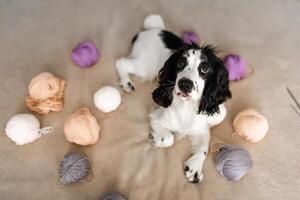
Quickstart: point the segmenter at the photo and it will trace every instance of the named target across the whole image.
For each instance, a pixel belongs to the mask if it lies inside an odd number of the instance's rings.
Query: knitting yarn
[[[89,161],[87,157],[84,155],[80,153],[73,152],[66,155],[65,155],[60,165],[60,181],[64,184],[68,184],[77,182],[84,178],[88,176],[91,166]]]
[[[93,66],[98,60],[100,56],[100,55],[99,51],[94,43],[90,42],[81,42],[83,43],[79,43],[73,50],[71,56],[73,63],[79,67],[83,68],[87,68]]]
[[[256,110],[252,108],[248,108],[238,113],[233,122],[233,126],[235,131],[236,132],[234,133],[239,135],[245,139],[250,142],[257,142],[263,139],[267,133],[269,127],[267,119],[263,116]]]
[[[89,145],[94,144],[98,141],[100,129],[100,127],[95,117],[91,112],[89,108],[88,108],[82,107],[84,108],[79,108],[76,112],[67,118],[64,123],[64,133],[67,140],[67,141],[80,145]]]
[[[101,196],[99,199],[100,200],[127,200],[127,199],[124,195],[119,193],[120,192],[107,192],[102,195]]]
[[[240,180],[243,176],[249,172],[253,165],[252,159],[247,151],[241,148],[229,145],[223,145],[219,150],[219,152],[216,157],[216,168],[219,173],[227,179],[231,181],[236,181]]]
[[[229,73],[229,80],[239,80],[243,79],[246,75],[247,69],[247,64],[245,60],[241,56],[234,54],[230,54],[226,56],[225,56],[223,60],[224,64],[227,69]]]
[[[191,44],[193,43],[198,44],[200,41],[200,39],[198,35],[196,35],[198,34],[192,31],[184,31],[183,33],[182,31],[181,37],[185,44]]]
[[[30,83],[28,87],[29,94],[25,99],[27,107],[31,110],[41,114],[47,114],[51,111],[58,112],[62,110],[63,108],[63,96],[65,85],[65,81],[59,78],[48,72],[42,72],[33,78]]]
[[[34,141],[43,135],[44,135],[53,131],[53,127],[48,127],[40,128],[40,123],[39,121],[34,115],[30,114],[16,114],[10,118],[6,125],[5,130],[7,136],[18,145],[22,145],[30,143]]]
[[[97,108],[101,111],[105,113],[107,113],[116,110],[119,106],[121,102],[121,96],[119,90],[111,86],[105,86],[100,89],[94,94],[94,103]]]

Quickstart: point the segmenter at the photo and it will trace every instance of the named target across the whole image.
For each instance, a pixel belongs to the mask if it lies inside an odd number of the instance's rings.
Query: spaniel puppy
[[[120,83],[122,88],[128,92],[134,90],[134,85],[129,76],[130,72],[145,79],[153,79],[158,72],[158,87],[153,91],[152,95],[154,102],[160,106],[150,114],[150,118],[151,132],[149,136],[151,142],[154,146],[164,148],[172,146],[175,140],[175,136],[182,139],[185,135],[190,139],[192,146],[192,155],[184,164],[185,175],[188,181],[194,183],[198,183],[203,179],[202,166],[208,152],[210,137],[210,128],[222,122],[226,115],[226,110],[223,103],[232,96],[229,87],[228,73],[222,62],[216,55],[216,49],[210,45],[205,45],[199,48],[196,44],[188,45],[183,44],[182,40],[172,33],[162,30],[164,26],[162,19],[158,16],[150,16],[145,19],[144,26],[146,30],[138,34],[133,41],[133,48],[129,57],[120,59],[116,64],[120,77]]]

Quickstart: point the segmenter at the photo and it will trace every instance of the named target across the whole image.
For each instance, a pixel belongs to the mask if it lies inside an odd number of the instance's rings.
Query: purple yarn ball
[[[200,40],[198,35],[194,32],[190,31],[186,31],[182,33],[181,37],[185,44],[199,43]]]
[[[252,169],[253,165],[253,162],[251,157],[249,153],[245,150],[241,148],[235,146],[229,145],[223,145],[219,150],[219,152],[216,157],[216,168],[219,173],[226,178],[231,181],[237,181],[239,180]]]
[[[83,43],[79,43],[73,50],[71,56],[72,61],[78,66],[82,68],[86,68],[90,67],[95,64],[98,60],[100,56],[100,54],[95,44],[90,42],[81,42]]]
[[[225,66],[227,69],[229,73],[229,80],[240,80],[244,78],[246,74],[247,68],[247,64],[245,60],[241,57],[239,55],[231,54],[226,56],[225,56],[223,61]]]

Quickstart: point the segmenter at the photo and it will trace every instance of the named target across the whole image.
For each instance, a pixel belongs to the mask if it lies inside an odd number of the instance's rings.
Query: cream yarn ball
[[[94,103],[97,108],[103,112],[106,113],[116,110],[119,106],[121,102],[121,96],[119,90],[111,86],[105,86],[100,89],[94,94]]]
[[[18,145],[22,145],[30,143],[34,141],[43,135],[52,132],[53,128],[54,127],[47,127],[40,129],[40,123],[39,121],[34,115],[30,114],[17,114],[10,118],[6,125],[5,131],[7,136]]]
[[[67,140],[67,141],[80,145],[89,145],[94,144],[98,141],[100,129],[100,127],[95,117],[91,112],[89,108],[88,108],[82,107],[84,108],[80,108],[73,114],[66,119],[64,125],[64,133]]]
[[[267,133],[269,128],[269,125],[267,119],[263,116],[256,110],[252,108],[248,108],[240,112],[235,118],[233,122],[233,126],[235,131],[235,133],[239,135],[245,139],[250,142],[257,142],[263,139]]]

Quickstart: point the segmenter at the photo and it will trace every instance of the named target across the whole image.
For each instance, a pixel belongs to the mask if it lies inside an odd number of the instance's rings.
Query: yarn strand
[[[210,147],[210,152],[215,153],[213,152],[218,152],[221,146],[225,145],[227,144],[219,140],[217,141],[215,141],[211,142]]]
[[[45,135],[52,132],[54,129],[52,126],[47,126],[49,127],[45,127],[41,129],[39,129],[39,134],[40,136]]]
[[[84,180],[82,179],[81,178],[80,182],[84,182],[87,183],[92,181],[94,177],[94,174],[92,168],[91,169],[90,167],[89,172],[87,176]]]
[[[231,135],[231,139],[233,144],[236,145],[236,144],[234,140],[234,136],[236,135],[240,136],[239,135],[237,132],[233,132]]]

